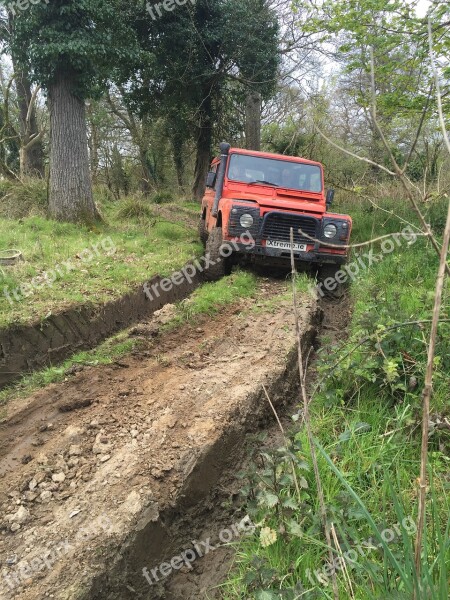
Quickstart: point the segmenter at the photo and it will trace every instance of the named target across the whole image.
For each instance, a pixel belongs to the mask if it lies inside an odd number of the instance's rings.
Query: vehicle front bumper
[[[239,243],[233,240],[233,245],[238,253],[249,257],[281,260],[291,260],[291,254],[290,250],[274,248],[268,248],[260,243],[256,243],[256,245]],[[300,262],[318,264],[331,264],[342,265],[346,263],[348,258],[347,254],[335,253],[328,252],[312,246],[308,251],[302,251],[294,250],[294,259]]]

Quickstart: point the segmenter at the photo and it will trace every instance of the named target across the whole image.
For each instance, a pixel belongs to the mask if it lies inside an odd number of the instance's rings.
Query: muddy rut
[[[182,567],[164,577],[159,569],[150,584],[143,575],[143,568],[154,568],[191,547],[192,536],[202,540],[212,510],[218,527],[221,518],[220,503],[238,493],[235,471],[243,456],[245,436],[260,429],[271,416],[262,388],[264,383],[277,406],[282,406],[296,389],[297,379],[293,310],[290,301],[277,300],[287,290],[284,281],[261,280],[256,299],[243,300],[211,317],[206,317],[166,334],[161,327],[171,315],[170,305],[130,333],[142,337],[145,348],[108,367],[90,367],[74,373],[62,384],[48,386],[25,400],[11,402],[0,430],[0,549],[1,559],[0,598],[35,600],[45,598],[71,599],[212,598],[215,592],[206,592],[226,574],[228,550],[224,546],[190,568]],[[314,299],[308,293],[301,297],[300,317],[305,348],[311,348],[321,314]],[[195,567],[198,586],[189,581]],[[229,518],[229,510],[223,512],[224,528]]]

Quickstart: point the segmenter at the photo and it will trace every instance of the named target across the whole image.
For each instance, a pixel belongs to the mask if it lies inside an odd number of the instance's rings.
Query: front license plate
[[[290,242],[268,240],[265,247],[278,249],[283,250],[291,250],[291,246]],[[305,244],[294,243],[293,246],[294,251],[303,251],[303,252],[307,251],[307,245]]]

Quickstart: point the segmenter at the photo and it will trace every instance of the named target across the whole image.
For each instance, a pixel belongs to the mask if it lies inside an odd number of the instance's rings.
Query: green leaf
[[[262,492],[259,497],[258,500],[260,505],[264,505],[270,508],[272,508],[278,504],[279,502],[279,497],[274,494],[270,492]]]
[[[255,594],[255,600],[279,600],[279,594],[269,590],[260,590],[262,591],[257,591]]]
[[[288,523],[288,529],[289,533],[297,537],[302,537],[303,533],[303,531],[301,527],[297,522],[292,519]]]
[[[282,506],[288,508],[290,508],[294,510],[298,509],[299,507],[298,503],[291,497],[289,497],[282,502]]]

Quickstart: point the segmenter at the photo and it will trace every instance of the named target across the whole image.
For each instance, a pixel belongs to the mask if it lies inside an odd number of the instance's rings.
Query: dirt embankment
[[[48,317],[41,321],[28,325],[14,325],[0,330],[0,389],[25,374],[51,364],[58,364],[71,355],[80,350],[92,348],[116,332],[151,315],[163,306],[186,298],[200,283],[200,277],[196,273],[189,282],[186,278],[180,285],[175,286],[169,291],[162,290],[158,284],[162,278],[158,276],[148,282],[149,289],[156,285],[161,295],[150,299],[140,286],[128,294],[101,307],[89,305],[74,308]]]
[[[171,577],[158,576],[151,586],[142,574],[145,567],[151,570],[192,547],[192,536],[214,536],[215,532],[203,532],[206,515],[223,499],[229,477],[226,470],[235,467],[242,456],[244,434],[258,429],[271,413],[261,387],[264,383],[276,405],[285,402],[296,386],[297,378],[293,311],[290,301],[280,301],[274,309],[261,302],[285,291],[284,283],[262,281],[257,300],[246,300],[214,317],[165,335],[155,336],[154,325],[139,325],[138,334],[149,337],[148,350],[109,367],[84,369],[62,384],[49,386],[24,402],[15,401],[8,408],[8,420],[0,429],[1,585],[0,599],[35,600],[50,597],[62,600],[192,598],[182,585],[188,585],[191,568],[202,570],[202,562],[178,569],[175,588]],[[301,320],[305,349],[311,346],[320,314],[314,300],[308,294],[301,298]],[[220,575],[227,550],[214,552],[214,571]],[[206,588],[213,581],[206,577]]]

